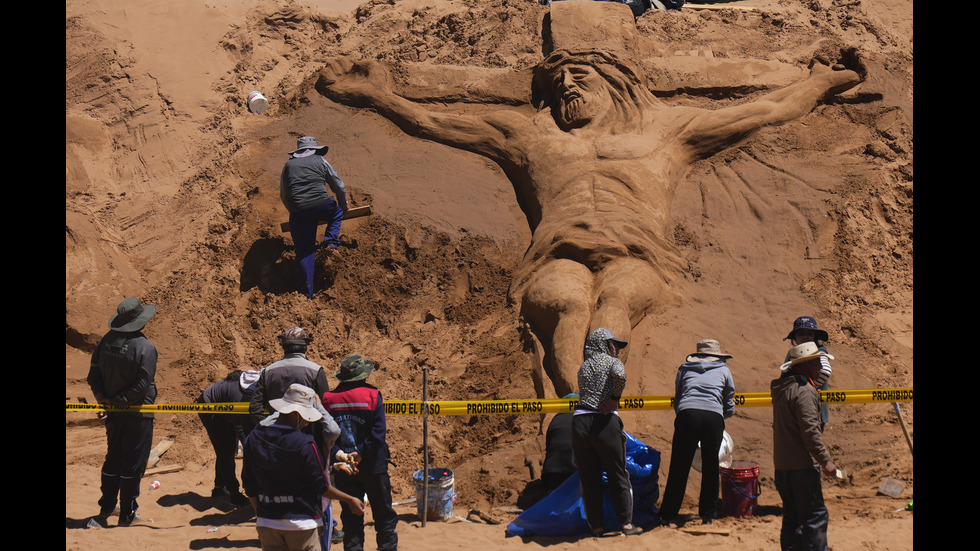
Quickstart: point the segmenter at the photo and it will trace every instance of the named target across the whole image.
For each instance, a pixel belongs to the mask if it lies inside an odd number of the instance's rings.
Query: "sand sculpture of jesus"
[[[576,391],[585,338],[592,330],[603,326],[628,342],[632,329],[653,309],[676,300],[669,283],[681,272],[680,254],[667,239],[668,207],[675,189],[695,160],[717,154],[764,126],[784,123],[809,113],[820,102],[861,82],[858,72],[813,64],[808,78],[748,103],[715,110],[667,105],[651,93],[638,66],[617,48],[597,47],[580,37],[559,45],[536,68],[531,89],[539,110],[531,117],[509,108],[475,116],[441,113],[393,94],[387,72],[378,62],[335,59],[320,71],[316,89],[328,98],[350,106],[372,108],[409,134],[482,155],[496,162],[512,182],[531,226],[531,243],[515,274],[510,293],[538,350],[535,384],[539,396],[545,396],[543,377],[550,378],[557,397]],[[602,17],[620,27],[625,18],[635,33],[632,15],[622,3],[561,2],[552,4],[552,26],[557,8],[565,10],[565,19],[590,17],[600,8]]]

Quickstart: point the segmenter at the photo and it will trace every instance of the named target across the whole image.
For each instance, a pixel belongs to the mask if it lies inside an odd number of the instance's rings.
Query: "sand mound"
[[[372,378],[389,400],[421,397],[422,364],[428,368],[432,399],[531,398],[531,359],[520,337],[518,314],[507,293],[515,268],[531,240],[528,222],[502,169],[479,156],[409,137],[382,116],[330,102],[313,88],[316,72],[335,55],[379,60],[392,68],[393,85],[406,97],[429,101],[440,93],[434,76],[453,79],[452,65],[481,69],[486,76],[477,96],[528,112],[527,73],[542,58],[542,21],[549,8],[529,0],[215,1],[139,6],[94,0],[66,4],[66,399],[88,398],[87,357],[121,298],[135,295],[160,309],[146,331],[161,352],[158,381],[160,403],[186,403],[233,368],[259,368],[279,358],[275,337],[285,326],[302,325],[316,336],[310,357],[330,369],[349,351],[371,357],[381,366]],[[786,346],[781,340],[796,315],[813,314],[830,333],[837,389],[912,386],[912,2],[896,0],[847,4],[825,0],[748,0],[713,9],[647,13],[637,19],[641,60],[655,95],[667,103],[715,108],[751,100],[798,78],[814,56],[832,63],[857,54],[867,71],[861,87],[791,123],[763,130],[722,154],[694,163],[669,206],[671,240],[683,257],[682,302],[643,320],[633,332],[628,395],[670,394],[675,369],[699,338],[714,337],[734,354],[733,370],[739,391],[765,391]],[[893,512],[912,498],[913,461],[890,405],[834,406],[825,439],[852,478],[846,486],[825,485],[831,516],[831,545],[837,548],[911,549],[912,515]],[[154,529],[66,531],[66,550],[139,545],[146,549],[258,547],[253,524],[209,501],[213,461],[207,439],[196,416],[176,413],[157,416],[155,438],[175,441],[164,462],[184,465],[183,471],[159,476],[161,490],[144,489],[141,511],[155,519]],[[457,515],[476,507],[506,522],[533,497],[542,443],[539,418],[530,416],[465,416],[430,418],[432,461],[457,473]],[[278,174],[297,137],[308,133],[331,146],[327,157],[348,185],[354,205],[372,205],[373,215],[345,223],[342,261],[319,262],[315,300],[296,294],[293,243],[278,225],[287,218],[278,196]],[[639,545],[678,549],[707,543],[770,550],[778,539],[778,496],[772,483],[770,410],[744,407],[728,424],[739,458],[760,462],[763,516],[722,520],[733,536],[696,536],[659,528],[640,537]],[[104,441],[101,425],[85,413],[66,415],[66,512],[69,528],[95,512]],[[503,526],[460,522],[419,527],[412,506],[400,508],[403,548],[451,549],[524,547],[503,537]],[[389,418],[395,500],[414,495],[409,474],[421,466],[421,419]],[[663,452],[666,467],[673,417],[669,412],[623,413],[627,430]],[[882,477],[895,477],[907,485],[900,499],[876,495]],[[263,116],[247,113],[244,97],[260,90],[272,104]],[[486,108],[444,97],[434,108],[462,113]],[[548,541],[559,549],[589,548],[590,542]],[[603,540],[593,546],[627,549],[623,540]],[[905,420],[913,422],[913,404],[904,404]]]

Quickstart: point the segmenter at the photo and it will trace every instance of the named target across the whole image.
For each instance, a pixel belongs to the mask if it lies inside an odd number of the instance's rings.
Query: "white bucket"
[[[726,430],[723,434],[723,439],[719,449],[719,463],[721,467],[727,467],[731,464],[733,448],[733,440]],[[700,442],[699,443],[692,462],[692,466],[697,472],[702,472],[702,462]]]
[[[260,114],[268,109],[268,101],[259,91],[252,91],[247,98],[249,109],[252,113]]]

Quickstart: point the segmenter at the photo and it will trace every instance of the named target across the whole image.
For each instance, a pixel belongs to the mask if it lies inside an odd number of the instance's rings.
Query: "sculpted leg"
[[[606,264],[596,277],[596,309],[589,327],[590,332],[600,327],[604,327],[610,330],[619,338],[629,342],[631,331],[655,306],[661,305],[671,296],[666,290],[666,284],[660,274],[646,262],[635,258],[620,258]],[[620,352],[619,358],[625,362],[631,348],[627,347]]]
[[[577,374],[583,360],[584,343],[588,332],[593,303],[593,274],[584,266],[568,259],[557,259],[546,264],[533,275],[522,297],[521,312],[530,329],[541,344],[544,354],[542,363],[545,371],[552,381],[558,397],[577,391]]]

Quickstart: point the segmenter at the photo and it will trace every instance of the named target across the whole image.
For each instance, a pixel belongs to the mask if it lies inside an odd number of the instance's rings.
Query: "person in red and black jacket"
[[[386,423],[382,396],[378,389],[364,381],[375,369],[374,363],[352,353],[341,361],[340,368],[334,375],[340,382],[337,387],[323,395],[321,402],[340,427],[341,433],[331,452],[338,461],[334,466],[334,482],[338,489],[350,495],[367,495],[374,519],[379,551],[392,551],[397,549],[396,514],[392,507],[391,486],[387,468],[390,456],[386,438]],[[344,534],[344,551],[362,551],[364,543],[363,519],[342,502],[341,520]]]

